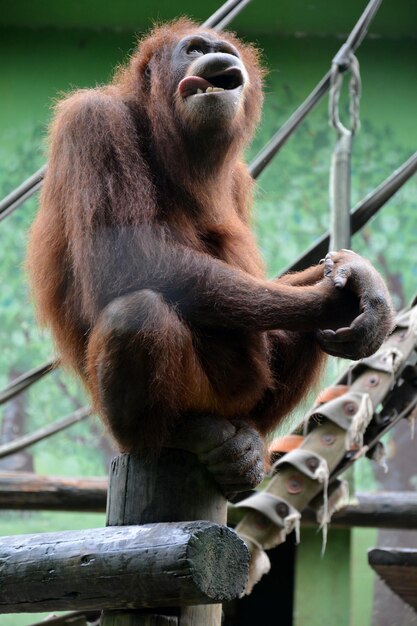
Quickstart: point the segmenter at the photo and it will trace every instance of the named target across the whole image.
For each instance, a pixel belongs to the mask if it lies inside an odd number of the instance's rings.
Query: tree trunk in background
[[[26,400],[27,396],[25,392],[16,396],[7,403],[3,408],[3,417],[1,425],[0,444],[8,443],[20,436],[26,433]],[[25,450],[22,451],[0,460],[0,470],[33,472],[33,459],[31,454]],[[9,373],[9,380],[10,382],[19,376],[21,372],[11,369]]]

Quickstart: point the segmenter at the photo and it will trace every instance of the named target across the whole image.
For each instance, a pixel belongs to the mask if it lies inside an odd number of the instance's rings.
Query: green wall
[[[19,2],[15,4],[0,2],[0,157],[0,194],[1,198],[44,162],[42,144],[54,99],[61,93],[76,87],[92,86],[106,80],[132,47],[136,37],[127,29],[131,21],[144,25],[144,17],[129,17],[135,3],[118,3],[121,31],[109,30],[116,17],[108,4],[83,3]],[[322,102],[259,179],[254,226],[271,275],[279,271],[328,227],[328,166],[335,135],[327,126],[326,101]],[[354,203],[371,190],[416,149],[417,41],[406,36],[400,39],[393,37],[367,38],[359,52],[363,81],[362,128],[354,143],[352,192]],[[327,70],[331,59],[341,43],[340,37],[319,36],[319,32],[337,32],[358,15],[363,4],[356,2],[343,6],[350,16],[335,10],[343,3],[288,2],[272,4],[270,19],[257,25],[264,32],[279,28],[285,35],[251,34],[263,51],[269,70],[266,86],[266,103],[262,124],[247,157],[251,158],[300,103]],[[37,206],[35,198],[0,225],[2,244],[0,248],[0,389],[6,384],[12,368],[22,372],[48,358],[53,350],[47,335],[39,331],[33,319],[22,266],[27,230]],[[417,291],[417,184],[415,178],[405,186],[364,232],[354,238],[352,246],[368,256],[385,275],[398,306],[408,302]],[[60,435],[31,449],[36,471],[53,474],[78,475],[106,474],[107,465],[95,442],[103,435],[96,420]],[[26,398],[26,429],[31,430],[73,410],[71,398],[83,395],[74,381],[63,373],[37,384]],[[0,518],[0,534],[103,525],[104,517],[4,513]],[[354,550],[352,567],[358,571],[350,587],[355,599],[351,626],[367,626],[372,582],[362,552],[359,563]],[[415,5],[407,1],[395,21],[392,3],[380,24],[379,32],[408,34]],[[29,616],[1,616],[1,626],[17,626],[37,621]],[[319,558],[319,541],[309,543],[306,533],[306,559]],[[315,36],[291,35],[306,26]],[[298,605],[299,624],[307,623],[301,619],[307,606]],[[107,28],[88,29],[96,20]],[[246,22],[247,31],[255,31],[256,22]],[[299,582],[308,593],[308,575]],[[63,382],[70,391],[62,397]],[[337,560],[338,539],[332,552]],[[345,607],[346,588],[340,597]],[[149,15],[159,15],[151,5]],[[74,23],[82,28],[63,28]],[[332,15],[325,19],[328,6]],[[341,582],[347,572],[340,572]]]
[[[72,0],[8,0],[0,0],[0,24],[24,26],[31,28],[49,26],[60,28],[116,29],[130,31],[145,28],[154,20],[172,19],[180,14],[192,17],[198,21],[203,21],[221,6],[222,2],[215,0],[204,0],[200,2],[193,0],[183,0],[176,2],[169,0],[143,0],[136,2],[129,0],[85,0],[76,2]],[[233,28],[241,32],[283,34],[305,33],[321,36],[349,32],[367,4],[367,0],[335,0],[331,3],[327,0],[282,0],[275,2],[268,0],[252,0],[233,22]],[[388,36],[414,36],[417,16],[417,7],[414,0],[401,0],[397,3],[388,1],[382,2],[369,30],[373,34]]]

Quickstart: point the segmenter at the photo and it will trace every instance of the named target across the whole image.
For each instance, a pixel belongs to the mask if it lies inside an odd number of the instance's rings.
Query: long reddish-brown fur
[[[274,281],[266,281],[263,264],[249,225],[253,183],[241,156],[259,120],[262,101],[262,74],[256,50],[227,33],[220,36],[237,48],[250,78],[242,107],[226,127],[206,129],[183,117],[174,95],[177,81],[170,56],[179,39],[192,32],[219,36],[183,19],[156,29],[141,42],[127,66],[119,70],[110,85],[75,92],[58,103],[50,131],[48,167],[42,190],[40,209],[30,234],[28,264],[31,286],[41,322],[50,328],[63,362],[82,376],[95,405],[123,450],[159,446],[179,415],[208,412],[229,417],[244,416],[264,434],[268,433],[304,396],[315,382],[325,358],[316,340],[315,330],[328,327],[342,296],[322,278],[323,265]]]

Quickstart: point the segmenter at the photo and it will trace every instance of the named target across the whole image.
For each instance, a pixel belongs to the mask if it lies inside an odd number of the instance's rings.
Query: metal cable
[[[352,234],[358,232],[379,210],[417,171],[417,152],[416,152],[397,169],[374,190],[358,203],[352,211],[350,217]],[[291,271],[299,271],[305,269],[311,265],[316,263],[325,256],[329,248],[330,235],[328,231],[318,239],[294,261],[288,266],[280,272],[281,275]]]
[[[201,25],[206,28],[211,28],[215,30],[221,30],[230,23],[251,0],[228,0],[214,13],[206,20]]]
[[[77,410],[69,415],[59,419],[47,426],[39,429],[31,434],[24,435],[6,444],[0,445],[0,459],[11,455],[51,436],[87,418],[92,414],[92,410],[88,405]]]
[[[337,250],[351,247],[350,213],[351,203],[351,166],[352,144],[353,137],[359,128],[359,104],[361,92],[361,84],[359,63],[352,51],[348,55],[349,70],[351,74],[349,89],[350,128],[344,125],[340,120],[339,106],[345,68],[345,62],[342,67],[336,62],[332,62],[329,97],[329,123],[336,131],[337,139],[331,158],[329,182],[329,191],[331,232],[329,250]]]
[[[39,190],[46,170],[46,165],[45,165],[4,198],[0,203],[0,222],[9,215],[31,196]]]
[[[258,154],[249,166],[249,172],[256,179],[284,144],[294,131],[327,92],[329,90],[331,81],[331,70],[329,70],[306,99],[279,130],[275,134],[267,144]],[[332,65],[337,64],[342,72],[348,68],[350,56],[359,46],[366,34],[369,24],[376,13],[380,5],[382,0],[371,0],[352,30],[346,41],[338,51],[332,61]]]
[[[21,393],[26,389],[57,367],[59,363],[57,360],[51,360],[46,363],[31,370],[23,374],[9,383],[0,393],[0,405],[10,400]]]
[[[220,21],[213,27],[214,30],[219,31],[225,28],[240,12],[245,6],[251,2],[251,0],[241,0],[241,2],[233,9]]]

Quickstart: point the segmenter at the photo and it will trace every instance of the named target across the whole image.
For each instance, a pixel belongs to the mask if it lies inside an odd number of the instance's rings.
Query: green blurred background
[[[115,67],[126,59],[139,35],[155,22],[186,14],[201,22],[219,6],[217,2],[181,0],[174,2],[79,0],[0,0],[0,195],[1,199],[45,162],[45,134],[55,99],[73,88],[91,86],[108,81]],[[385,0],[358,54],[362,73],[361,129],[354,142],[352,169],[352,200],[355,205],[415,151],[417,143],[417,5],[414,0]],[[266,99],[262,123],[247,155],[250,161],[329,69],[330,61],[366,4],[360,1],[288,0],[281,2],[254,0],[233,23],[232,30],[261,47],[268,72],[265,89]],[[327,102],[325,98],[298,130],[258,180],[254,218],[254,228],[271,276],[279,272],[329,227],[328,168],[335,136],[327,121]],[[21,373],[49,359],[55,353],[48,334],[38,329],[27,290],[24,261],[27,232],[37,207],[36,195],[0,225],[0,390]],[[352,242],[352,248],[368,257],[385,276],[397,308],[409,303],[417,292],[417,183],[414,176]],[[31,471],[41,474],[73,476],[105,476],[114,448],[95,417],[0,463],[0,470]],[[87,402],[76,380],[59,370],[1,409],[1,443],[54,421]],[[375,615],[372,574],[367,570],[365,548],[376,543],[375,531],[355,531],[349,535],[351,566],[347,571],[349,584],[341,582],[340,599],[333,602],[341,608],[341,616],[327,608],[325,622],[316,608],[321,624],[341,623],[351,626],[384,625]],[[99,526],[104,525],[104,514],[33,513],[0,512],[0,535]],[[318,592],[300,576],[295,621],[296,625],[313,624],[309,606]],[[383,478],[380,470],[361,460],[356,468],[356,483],[361,489],[376,488]],[[0,616],[1,626],[31,624],[42,616]],[[417,489],[417,468],[412,472],[396,488]],[[307,574],[312,561],[320,559],[320,546],[302,562]],[[327,380],[346,367],[346,362],[331,362]],[[323,569],[321,580],[334,579],[328,556],[327,575]],[[399,451],[388,438],[388,450]],[[408,615],[407,626],[417,623]]]

